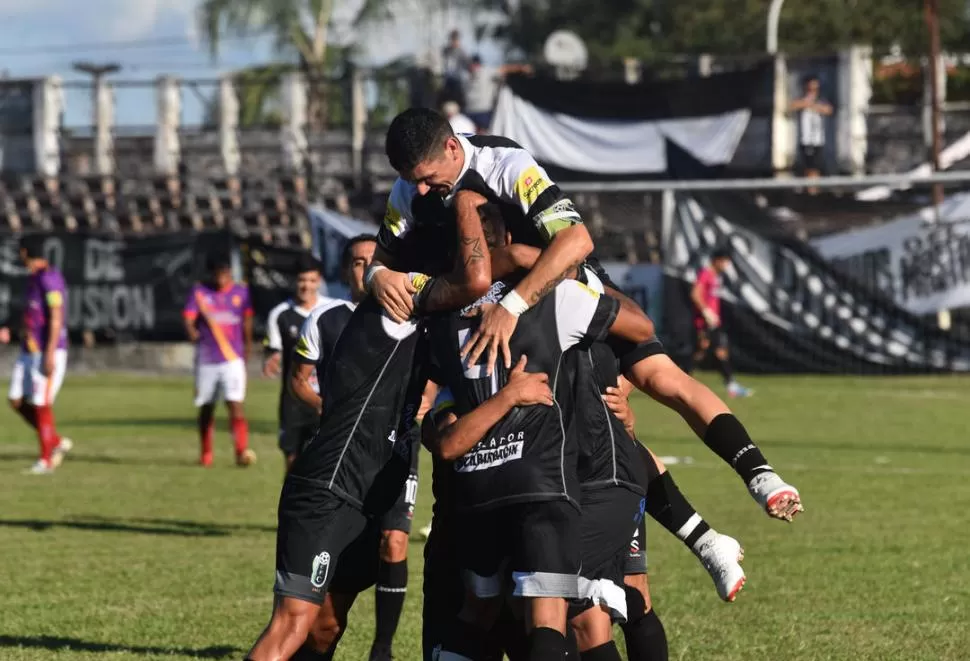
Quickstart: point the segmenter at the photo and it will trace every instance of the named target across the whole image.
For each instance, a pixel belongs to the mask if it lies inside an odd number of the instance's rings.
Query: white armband
[[[367,272],[365,274],[365,287],[369,292],[372,280],[376,273],[382,270],[386,270],[388,268],[386,266],[379,264],[368,266]]]
[[[515,317],[517,318],[529,309],[529,307],[525,300],[513,289],[501,300],[499,304],[511,313]]]

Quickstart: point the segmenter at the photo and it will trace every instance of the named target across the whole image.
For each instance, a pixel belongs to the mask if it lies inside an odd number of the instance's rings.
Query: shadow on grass
[[[73,419],[66,417],[59,421],[59,428],[63,427],[69,434],[72,429],[81,429],[111,427],[153,427],[184,430],[194,432],[198,429],[196,418],[192,413],[181,417],[134,418],[121,416],[110,418]],[[277,422],[261,419],[249,419],[250,433],[277,435],[278,431]],[[229,422],[217,415],[215,426],[217,433],[224,431],[228,432]]]
[[[48,636],[20,636],[0,635],[0,648],[14,648],[43,649],[54,651],[66,650],[80,652],[103,653],[120,652],[141,655],[179,655],[202,659],[220,659],[233,655],[238,655],[242,650],[229,646],[213,646],[199,649],[172,647],[129,645],[88,641],[75,638]]]
[[[127,533],[166,536],[205,537],[222,537],[229,536],[231,532],[217,526],[191,528],[170,526],[165,527],[157,526],[142,525],[122,519],[113,519],[93,517],[85,517],[76,519],[54,520],[24,519],[0,519],[0,527],[17,528],[22,528],[39,532],[44,532],[56,528],[64,528],[96,532]]]

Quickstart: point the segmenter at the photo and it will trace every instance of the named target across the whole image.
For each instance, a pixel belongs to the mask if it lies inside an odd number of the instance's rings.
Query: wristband
[[[373,278],[376,273],[382,270],[386,270],[388,268],[386,266],[379,264],[375,265],[369,266],[367,271],[365,275],[365,287],[369,290]]]
[[[513,289],[501,300],[499,304],[517,318],[529,309],[528,305],[522,297]]]

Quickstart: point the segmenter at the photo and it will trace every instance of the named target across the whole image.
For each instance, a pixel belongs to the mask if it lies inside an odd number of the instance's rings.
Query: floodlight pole
[[[766,43],[766,50],[769,55],[775,55],[778,50],[778,34],[781,10],[785,0],[772,0],[768,13]]]
[[[939,70],[941,46],[940,41],[938,0],[924,0],[924,11],[925,19],[929,33],[930,59],[929,65],[931,102],[931,150],[930,159],[934,172],[938,172],[941,168],[940,155],[942,142],[940,133],[941,123],[940,93],[939,84]],[[943,202],[943,186],[937,183],[933,188],[933,194],[934,204],[938,206]]]

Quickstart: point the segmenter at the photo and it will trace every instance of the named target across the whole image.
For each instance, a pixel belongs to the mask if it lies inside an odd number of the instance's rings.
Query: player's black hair
[[[809,73],[803,77],[802,81],[802,85],[804,86],[811,82],[820,82],[820,79],[818,75],[814,73]]]
[[[478,212],[481,219],[483,232],[487,246],[491,249],[504,245],[506,234],[506,226],[500,207],[494,203],[487,203],[478,207]]]
[[[360,234],[349,239],[344,247],[341,258],[341,272],[345,272],[353,260],[353,249],[356,244],[367,242],[377,242],[377,236],[370,234]]]
[[[206,258],[206,271],[211,274],[221,270],[231,268],[231,261],[229,255],[222,251],[209,253]]]
[[[720,259],[730,259],[731,255],[731,252],[729,248],[725,246],[719,246],[714,249],[711,254],[711,259],[712,261]]]
[[[39,259],[44,257],[43,246],[45,237],[41,234],[29,234],[21,237],[19,241],[19,249],[25,253],[27,258],[32,259]]]
[[[436,111],[424,108],[410,108],[397,115],[392,121],[386,136],[385,151],[391,165],[396,171],[404,173],[410,172],[420,163],[437,154],[448,138],[455,135],[447,119]]]
[[[311,272],[321,272],[321,263],[309,253],[303,253],[297,258],[296,265],[296,273],[301,274]]]
[[[480,56],[481,55],[475,54],[471,59],[471,64],[480,65],[482,64],[482,60]]]

